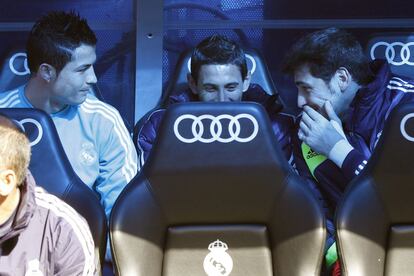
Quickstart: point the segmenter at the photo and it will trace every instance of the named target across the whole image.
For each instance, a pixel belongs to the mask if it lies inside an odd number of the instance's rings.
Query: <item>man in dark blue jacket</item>
[[[334,230],[331,221],[336,207],[348,183],[360,173],[367,163],[380,137],[388,116],[392,109],[398,104],[414,101],[414,82],[392,74],[388,64],[382,60],[368,61],[365,56],[359,42],[349,33],[335,28],[329,28],[309,34],[293,45],[286,57],[284,64],[284,71],[293,75],[298,89],[298,106],[304,110],[292,136],[294,157],[294,163],[298,171],[308,182],[317,196],[323,201],[326,208],[328,221],[328,230],[332,238],[328,243],[331,251],[335,251],[333,236]],[[328,264],[334,260],[328,260]]]
[[[266,109],[270,117],[275,135],[287,157],[291,156],[289,132],[288,128],[293,125],[293,117],[279,113],[282,107],[278,100],[277,95],[268,95],[258,84],[250,84],[250,73],[247,68],[246,59],[243,50],[234,42],[223,36],[215,35],[205,39],[196,46],[192,54],[191,61],[191,72],[187,77],[189,89],[185,91],[171,95],[168,104],[183,102],[201,101],[206,102],[225,102],[252,101],[262,104]],[[152,113],[138,132],[136,144],[142,158],[141,163],[145,162],[148,156],[156,137],[158,128],[165,111],[165,109],[159,109]]]

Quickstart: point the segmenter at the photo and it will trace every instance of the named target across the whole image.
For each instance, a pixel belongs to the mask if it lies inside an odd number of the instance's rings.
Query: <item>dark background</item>
[[[310,1],[300,0],[240,0],[236,1],[224,0],[198,0],[190,1],[164,0],[164,17],[162,65],[161,72],[164,90],[173,72],[180,53],[191,48],[204,38],[215,33],[222,33],[239,42],[245,47],[258,49],[264,56],[276,86],[285,102],[290,106],[295,106],[296,98],[296,90],[291,79],[280,72],[280,64],[284,54],[289,47],[297,38],[306,33],[323,27],[334,26],[347,28],[367,47],[369,40],[381,34],[410,34],[414,25],[411,18],[414,2],[398,0],[390,1],[380,1],[342,0],[338,1],[314,0]],[[50,10],[75,10],[85,17],[98,36],[97,54],[98,58],[95,68],[99,81],[98,86],[104,100],[117,108],[131,130],[134,123],[136,39],[136,16],[137,2],[133,0],[16,0],[2,0],[0,12],[0,64],[2,69],[0,73],[0,91],[11,89],[26,80],[28,76],[16,76],[8,70],[10,57],[15,53],[24,50],[27,33],[36,18]],[[15,69],[24,71],[24,58],[14,60]]]

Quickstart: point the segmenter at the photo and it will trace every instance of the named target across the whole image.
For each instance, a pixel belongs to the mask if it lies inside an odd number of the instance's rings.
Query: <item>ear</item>
[[[56,69],[52,66],[46,63],[42,63],[39,67],[38,73],[40,77],[48,83],[56,78],[57,74]]]
[[[193,77],[192,77],[191,73],[188,73],[187,76],[187,81],[190,89],[193,94],[198,95],[197,84]]]
[[[339,87],[342,92],[344,92],[348,87],[352,81],[352,76],[349,72],[347,68],[343,67],[339,67],[335,73],[335,76],[334,76],[337,81]]]
[[[245,78],[243,82],[243,92],[246,92],[248,90],[250,83],[251,79],[251,75],[250,71],[248,71]]]
[[[0,176],[0,195],[5,197],[9,195],[17,186],[17,180],[15,172],[12,170],[8,169],[8,170],[1,171]]]

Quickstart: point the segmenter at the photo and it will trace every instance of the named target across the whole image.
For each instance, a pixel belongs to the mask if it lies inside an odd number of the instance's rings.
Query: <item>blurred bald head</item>
[[[29,141],[25,135],[20,127],[14,122],[10,119],[5,116],[0,115],[0,170],[13,170],[16,175],[18,185],[20,185],[25,179],[28,167],[30,160],[30,154],[31,154]]]
[[[20,132],[22,131],[20,127],[14,121],[3,115],[0,115],[0,126],[7,127],[16,130],[16,131]]]

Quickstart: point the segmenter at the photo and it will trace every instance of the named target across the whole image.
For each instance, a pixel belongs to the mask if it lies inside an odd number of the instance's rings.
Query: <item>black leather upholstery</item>
[[[396,108],[391,115],[375,152],[361,176],[352,183],[337,211],[337,228],[339,252],[341,257],[344,275],[390,275],[394,276],[414,274],[414,264],[413,260],[414,252],[414,172],[411,160],[414,153],[414,104],[407,104]]]
[[[169,97],[182,92],[188,90],[187,75],[190,71],[190,62],[192,51],[186,51],[181,54],[176,66],[174,74],[169,82],[168,86],[164,92],[160,104],[148,112],[135,124],[133,132],[133,139],[135,147],[138,149],[137,141],[139,132],[150,116],[155,110],[168,107],[170,104]],[[247,65],[251,73],[251,83],[260,85],[268,94],[273,95],[278,93],[271,77],[267,66],[264,59],[259,52],[253,49],[245,49]],[[278,97],[278,100],[283,104],[282,98]]]
[[[206,275],[203,267],[209,244],[219,240],[227,244],[229,254],[233,260],[232,275],[319,275],[325,240],[324,219],[319,206],[309,190],[288,167],[281,151],[275,142],[273,133],[265,111],[260,105],[252,103],[187,103],[173,105],[167,110],[151,154],[141,172],[125,189],[114,207],[111,219],[111,241],[114,259],[119,275]],[[192,141],[192,119],[176,120],[182,116],[203,118],[195,128],[195,132],[205,129],[197,141]],[[255,137],[250,141],[230,141],[229,125],[232,118],[239,118],[232,127],[237,138]],[[219,131],[221,125],[222,133],[216,137],[210,131]],[[257,123],[257,135],[253,136],[255,119]],[[210,127],[215,117],[220,124]],[[230,269],[223,263],[221,269]]]
[[[105,214],[97,197],[93,191],[84,184],[80,178],[76,175],[71,166],[62,146],[53,122],[49,116],[43,111],[36,109],[17,108],[15,109],[1,109],[0,113],[8,117],[18,121],[23,125],[26,134],[31,142],[32,150],[31,160],[29,168],[36,181],[37,185],[42,187],[52,194],[57,196],[69,204],[76,210],[87,220],[93,236],[97,253],[98,253],[102,262],[105,255],[106,245],[106,223]]]
[[[5,50],[0,58],[1,63],[0,78],[0,92],[8,91],[14,89],[27,82],[30,76],[30,72],[27,64],[27,60],[25,50],[14,49],[9,51]]]
[[[367,55],[370,59],[383,59],[387,60],[391,67],[393,73],[407,77],[411,79],[414,77],[414,33],[380,33],[372,36],[368,43],[366,51]]]

